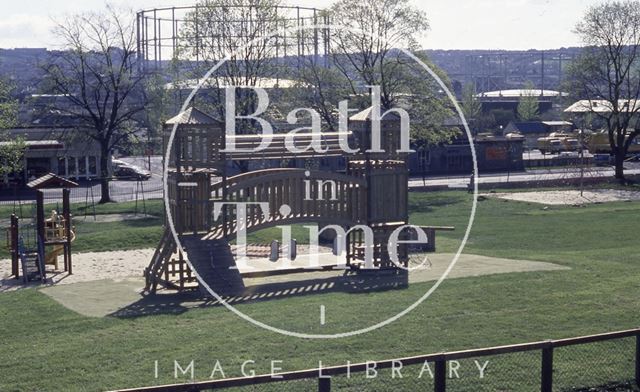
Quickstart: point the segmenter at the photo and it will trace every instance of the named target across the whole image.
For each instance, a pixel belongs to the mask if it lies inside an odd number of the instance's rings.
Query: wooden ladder
[[[156,249],[148,267],[144,271],[146,283],[145,286],[145,291],[155,293],[157,288],[158,283],[162,280],[161,277],[164,270],[167,266],[167,262],[171,256],[176,250],[177,247],[170,229],[169,228],[165,228],[163,235]]]

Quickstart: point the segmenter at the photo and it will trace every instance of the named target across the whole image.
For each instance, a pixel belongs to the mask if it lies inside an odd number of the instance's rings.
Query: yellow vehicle
[[[611,148],[607,131],[600,131],[598,132],[589,134],[585,137],[586,145],[590,153],[607,153],[611,154]],[[629,148],[628,153],[633,154],[640,153],[640,139],[636,138]]]
[[[538,148],[542,154],[551,153],[556,153],[568,151],[578,151],[580,148],[580,144],[578,138],[574,135],[568,133],[558,132],[553,132],[547,137],[539,138],[537,141]]]

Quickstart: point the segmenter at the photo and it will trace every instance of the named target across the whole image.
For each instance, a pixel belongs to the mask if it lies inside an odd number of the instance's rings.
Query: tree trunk
[[[101,150],[100,167],[100,175],[101,197],[99,203],[101,204],[108,203],[112,201],[110,196],[109,181],[110,174],[109,171],[109,149],[103,144]]]
[[[625,153],[624,148],[623,146],[619,146],[614,150],[615,152],[615,178],[621,181],[625,181],[624,172],[624,167]]]

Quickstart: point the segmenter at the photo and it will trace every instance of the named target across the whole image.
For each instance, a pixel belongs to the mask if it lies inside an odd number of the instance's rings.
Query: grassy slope
[[[477,218],[466,252],[494,256],[549,261],[572,267],[570,271],[501,275],[445,281],[430,299],[398,322],[368,334],[339,340],[313,341],[290,338],[265,331],[243,321],[222,307],[192,310],[179,315],[164,315],[125,319],[90,319],[71,312],[34,290],[0,295],[0,334],[3,338],[0,353],[0,390],[90,390],[172,382],[172,360],[197,361],[196,377],[207,379],[217,358],[224,365],[228,376],[239,375],[239,364],[246,359],[255,359],[257,372],[268,372],[270,359],[283,359],[285,370],[315,367],[321,359],[324,365],[386,358],[432,352],[586,334],[638,326],[637,305],[640,301],[640,257],[636,240],[640,203],[617,203],[584,207],[554,207],[544,210],[538,205],[488,200],[479,203]],[[257,319],[275,326],[312,333],[330,333],[343,331],[380,321],[410,304],[430,287],[429,283],[412,285],[408,290],[360,294],[334,293],[239,305],[239,309]],[[413,223],[457,225],[458,231],[441,235],[438,242],[439,251],[453,251],[457,245],[468,216],[470,200],[466,193],[443,192],[426,195],[414,194],[411,198]],[[517,372],[536,377],[539,358],[523,355],[518,361],[503,365],[513,375]],[[320,327],[318,321],[319,305],[327,306],[327,325]],[[153,379],[153,362],[160,360],[160,379]],[[568,359],[559,372],[574,365]]]

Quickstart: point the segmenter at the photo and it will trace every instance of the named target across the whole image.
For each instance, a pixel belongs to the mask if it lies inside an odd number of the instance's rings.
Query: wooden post
[[[434,387],[434,392],[446,392],[446,368],[447,362],[443,359],[439,359],[435,361]]]
[[[331,390],[331,378],[321,377],[318,380],[318,391],[321,392],[330,392]]]
[[[18,249],[19,225],[19,221],[18,217],[14,214],[11,215],[10,238],[11,253],[12,265],[12,275],[17,279],[19,279],[19,258]]]
[[[640,331],[636,336],[636,343],[635,364],[635,381],[637,386],[640,387]]]
[[[553,386],[553,346],[551,342],[548,342],[548,345],[542,349],[541,379],[541,392],[552,392]]]
[[[66,243],[64,247],[64,264],[65,270],[70,276],[73,272],[72,261],[71,247],[72,233],[71,235],[72,225],[70,209],[70,189],[63,189],[63,217],[65,221],[65,231]]]
[[[44,260],[46,251],[45,246],[45,233],[44,200],[44,193],[40,190],[36,190],[36,226],[37,230],[36,239],[37,243],[38,255],[39,260],[38,265],[39,272],[44,282],[46,274],[44,267]]]
[[[36,190],[36,224],[37,236],[43,240],[44,240],[45,229],[44,226],[44,193],[40,190]]]

